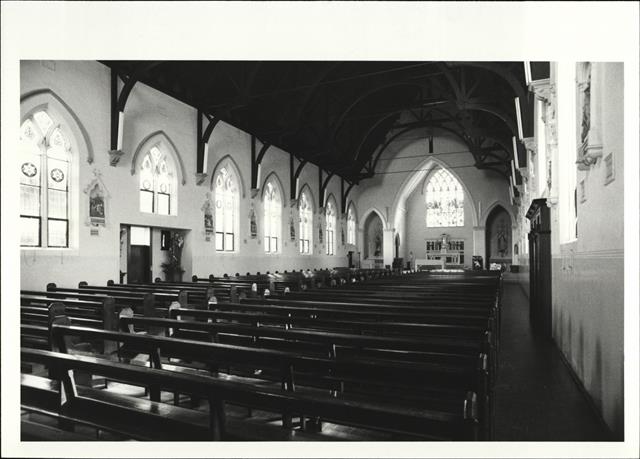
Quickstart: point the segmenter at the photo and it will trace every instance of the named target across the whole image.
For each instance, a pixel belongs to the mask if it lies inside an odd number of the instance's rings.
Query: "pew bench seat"
[[[385,431],[415,437],[418,432],[425,439],[445,439],[470,434],[468,427],[475,429],[474,417],[468,418],[461,413],[451,414],[411,407],[396,407],[389,404],[369,401],[339,400],[326,396],[296,394],[237,385],[195,376],[175,376],[160,370],[148,369],[144,372],[119,364],[86,358],[23,350],[22,355],[45,364],[55,364],[56,371],[75,368],[96,372],[119,373],[137,379],[142,377],[149,378],[164,386],[191,386],[198,396],[211,397],[214,393],[231,404],[246,403],[257,409],[274,412],[282,409],[290,413],[309,413],[310,417],[319,417],[344,425],[377,430],[382,427]],[[67,419],[95,425],[107,431],[128,432],[128,437],[140,440],[211,440],[210,413],[171,405],[75,385],[77,393],[58,409]],[[224,421],[224,431],[219,440],[263,440],[261,432],[268,436],[267,440],[316,440],[327,439],[308,432],[294,431],[274,425],[264,425],[258,429],[240,419]],[[41,378],[28,388],[23,377],[23,390],[44,390],[45,394],[40,394],[40,402],[47,409],[60,402],[59,385]],[[23,395],[23,408],[28,408],[28,403],[35,404],[37,400]]]
[[[67,431],[48,425],[35,422],[29,420],[21,419],[21,441],[91,441],[96,439],[94,437],[84,434]]]

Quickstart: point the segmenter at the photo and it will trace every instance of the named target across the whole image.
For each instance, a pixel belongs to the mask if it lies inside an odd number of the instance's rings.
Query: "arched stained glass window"
[[[281,234],[282,203],[279,189],[271,180],[265,185],[263,202],[264,210],[264,242],[265,252],[270,253],[277,253],[279,250],[279,245]]]
[[[71,145],[66,135],[45,110],[40,110],[23,122],[20,133],[20,210],[21,247],[69,247],[69,176],[72,157],[71,152]]]
[[[312,254],[313,232],[313,210],[310,197],[306,191],[303,191],[300,196],[299,201],[299,215],[300,219],[299,230],[300,236],[299,240],[300,248],[300,253],[305,254]]]
[[[237,233],[237,220],[239,199],[238,198],[238,192],[237,179],[231,169],[224,165],[219,171],[216,176],[214,183],[215,215],[216,250],[219,251],[231,252],[235,250],[235,237]]]
[[[162,215],[175,215],[176,189],[177,191],[175,169],[172,158],[166,153],[162,151],[158,144],[149,150],[142,160],[139,173],[140,179],[140,212],[154,213]]]
[[[326,229],[326,255],[334,255],[335,251],[335,243],[336,213],[335,209],[336,207],[334,201],[331,199],[327,201],[325,213]]]
[[[464,191],[461,185],[451,173],[444,169],[440,168],[431,175],[426,188],[426,223],[427,227],[441,227],[464,226]]]
[[[350,205],[347,212],[347,243],[355,245],[356,243],[356,227],[355,212],[352,205]]]

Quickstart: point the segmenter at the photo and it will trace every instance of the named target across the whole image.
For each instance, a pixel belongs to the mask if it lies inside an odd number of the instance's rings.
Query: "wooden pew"
[[[391,420],[393,416],[385,419],[377,417],[377,422],[384,424],[382,425],[370,425],[371,420],[367,420],[366,417],[357,421],[353,419],[341,419],[343,412],[351,412],[352,414],[358,411],[358,403],[362,403],[368,406],[376,402],[359,402],[356,400],[349,401],[348,405],[344,405],[347,400],[334,398],[325,395],[321,397],[316,393],[298,393],[292,394],[291,390],[286,396],[292,395],[295,398],[300,398],[311,397],[314,402],[308,405],[300,405],[293,408],[288,408],[286,404],[280,404],[269,407],[275,412],[280,412],[284,409],[285,412],[296,413],[304,413],[309,416],[314,416],[329,420],[333,422],[346,422],[351,425],[358,425],[368,427],[396,430],[399,426],[403,426],[402,431],[407,433],[403,422],[398,423]],[[143,343],[149,343],[153,342],[153,346],[158,346],[160,350],[163,354],[170,353],[169,350],[182,346],[182,352],[186,351],[190,358],[199,358],[208,359],[220,357],[220,345],[204,343],[199,343],[187,342],[173,339],[134,335],[130,335],[127,337],[114,335],[113,332],[106,332],[102,331],[85,329],[78,333],[78,327],[67,327],[64,333],[75,333],[71,329],[76,329],[76,333],[88,334],[126,341],[137,341],[137,346],[143,346]],[[279,361],[281,364],[285,356],[281,353],[276,353],[260,350],[233,349],[233,352],[244,352],[245,358],[249,358],[247,352],[252,352],[257,361],[251,360],[255,364],[262,364]],[[337,405],[342,406],[342,411],[338,410],[324,409],[318,410],[319,399],[324,400],[330,400],[333,406]],[[294,359],[296,365],[310,365],[311,361],[302,357],[288,356],[287,358]],[[184,393],[192,393],[207,397],[202,392],[194,391],[192,387],[181,387],[176,389]],[[243,406],[248,404],[248,400],[238,399],[232,400],[225,397],[225,399],[231,403],[236,403]],[[406,413],[413,410],[401,409],[401,411],[396,407],[391,411]],[[422,423],[423,426],[418,433],[427,433],[423,428],[429,424]],[[361,362],[359,369],[366,368],[367,362]],[[419,409],[423,414],[433,412],[425,409]],[[122,374],[116,375],[105,375],[119,378],[123,379]],[[353,366],[345,366],[344,370],[350,369],[353,374]],[[54,332],[57,332],[62,327],[54,326]],[[316,360],[312,363],[316,365],[323,360]],[[472,430],[477,428],[477,419],[472,422],[476,426]],[[334,362],[334,370],[340,367]],[[92,373],[100,373],[102,372],[92,369]],[[438,416],[444,415],[446,413],[437,412]],[[151,386],[155,385],[147,380],[146,382]],[[369,366],[370,374],[372,367],[370,362]],[[460,438],[458,433],[453,437]],[[413,430],[408,433],[417,434]],[[390,407],[389,403],[383,406]],[[410,366],[415,369],[415,364]],[[265,407],[257,406],[260,409]],[[325,365],[330,363],[325,361]],[[208,380],[213,380],[209,376]],[[453,414],[448,414],[445,416],[450,416]],[[214,377],[213,381],[217,381]]]
[[[344,356],[350,358],[376,358],[413,361],[427,363],[475,367],[477,372],[477,380],[474,386],[482,396],[489,386],[488,360],[486,354],[473,355],[466,349],[453,347],[445,350],[424,337],[416,338],[367,336],[306,330],[288,330],[271,327],[256,327],[237,324],[202,322],[166,319],[151,319],[139,317],[120,318],[121,329],[128,330],[130,325],[145,325],[164,326],[167,336],[236,345],[256,347],[325,356],[334,359]]]

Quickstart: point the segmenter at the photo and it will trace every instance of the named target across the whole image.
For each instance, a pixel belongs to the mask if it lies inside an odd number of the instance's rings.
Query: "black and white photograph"
[[[639,8],[637,3],[444,2],[3,2],[2,17],[2,456],[25,457],[638,457],[638,102]]]

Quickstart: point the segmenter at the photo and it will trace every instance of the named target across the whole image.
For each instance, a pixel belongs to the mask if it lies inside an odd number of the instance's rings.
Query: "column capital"
[[[530,91],[534,93],[536,97],[546,102],[549,102],[551,93],[554,89],[549,78],[538,80],[532,81],[529,86]]]
[[[535,137],[528,137],[522,139],[523,145],[525,146],[526,150],[531,152],[532,154],[536,154],[537,150],[537,143]]]

